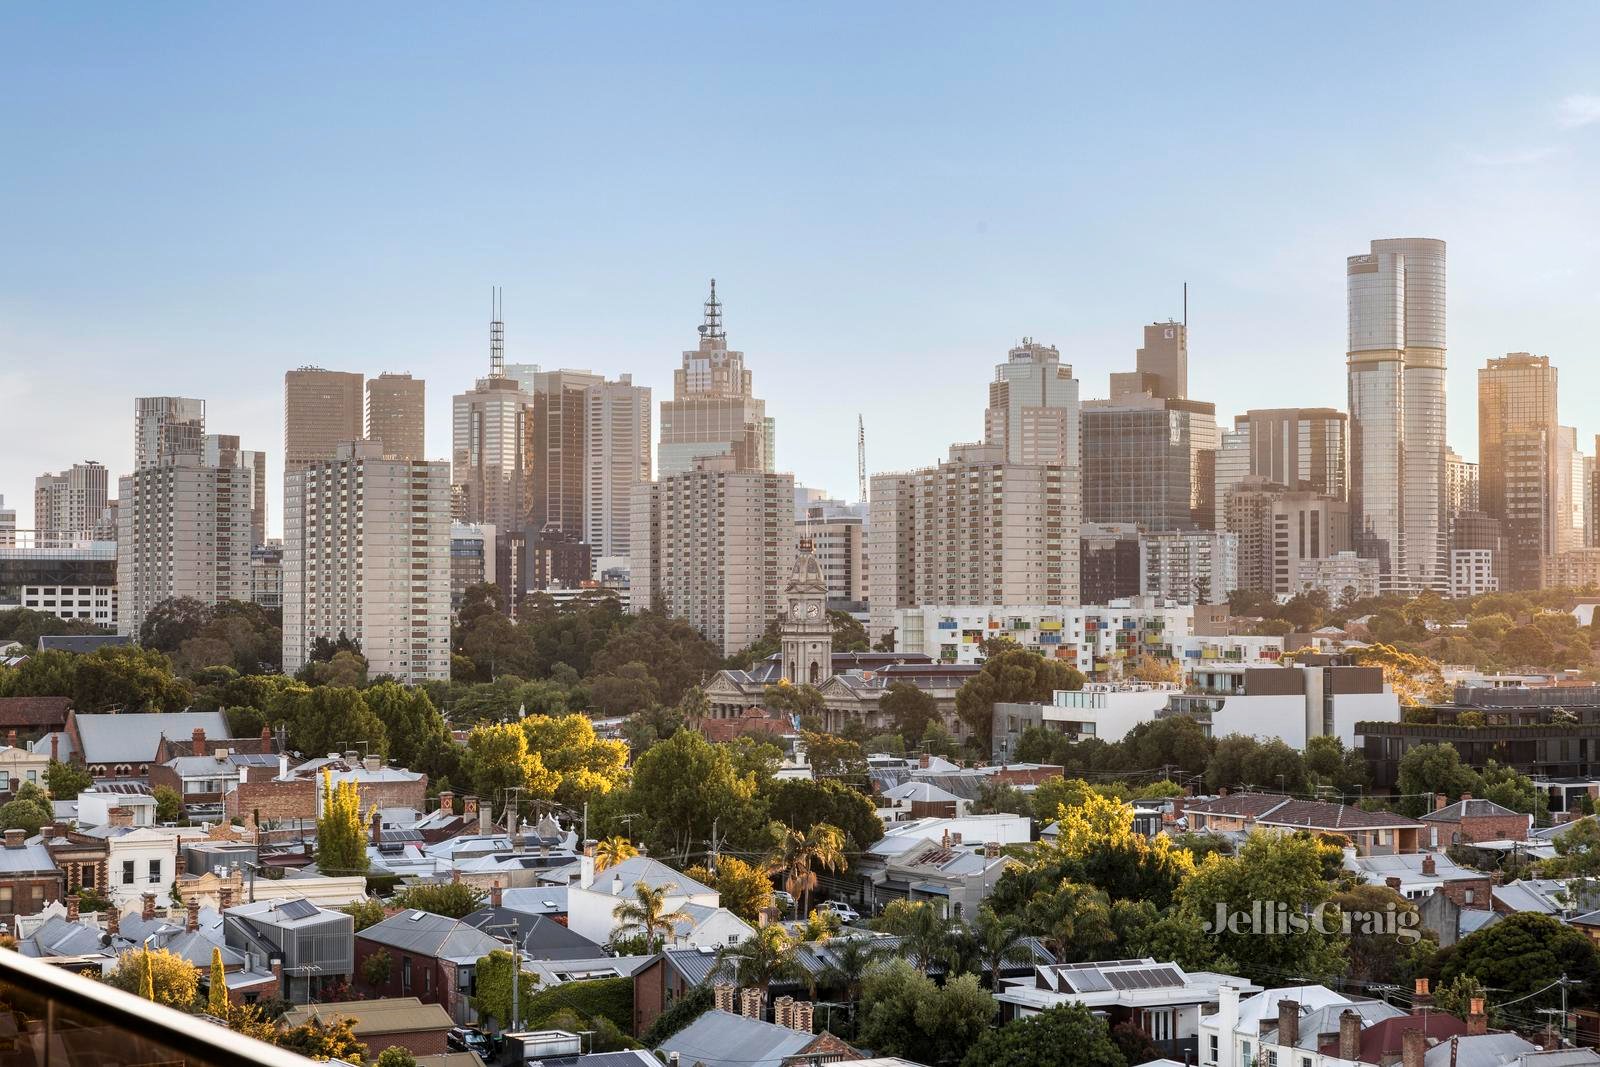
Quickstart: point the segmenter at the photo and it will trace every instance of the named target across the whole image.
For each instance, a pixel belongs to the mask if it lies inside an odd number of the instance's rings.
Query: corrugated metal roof
[[[162,736],[189,739],[197,728],[211,735],[221,737],[227,734],[226,720],[222,712],[173,712],[169,713],[116,713],[76,714],[74,718],[82,745],[82,761],[89,764],[124,762],[148,762],[154,759]]]

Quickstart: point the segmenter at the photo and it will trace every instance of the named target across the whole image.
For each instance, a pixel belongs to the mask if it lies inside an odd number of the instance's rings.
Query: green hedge
[[[526,1027],[539,1029],[547,1018],[564,1009],[573,1011],[587,1018],[602,1016],[610,1019],[624,1033],[631,1033],[633,1025],[633,979],[625,977],[567,982],[539,992],[521,1010]]]

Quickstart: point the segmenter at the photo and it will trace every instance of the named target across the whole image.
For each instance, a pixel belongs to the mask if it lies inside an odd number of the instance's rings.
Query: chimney
[[[615,897],[620,896],[622,892],[623,884],[620,874],[614,874],[611,886],[611,894]]]
[[[1435,805],[1434,810],[1438,811],[1448,806],[1449,802],[1446,794],[1435,794]]]
[[[1399,893],[1403,884],[1401,879],[1396,876],[1390,876],[1385,879],[1385,884],[1397,893]]]
[[[218,891],[219,903],[219,910],[224,911],[230,908],[233,902],[233,888],[225,885],[220,887]]]
[[[492,833],[494,828],[492,818],[492,810],[490,806],[485,805],[479,807],[478,816],[478,834],[486,836]]]
[[[105,913],[106,921],[106,933],[113,938],[120,934],[120,907],[113,902]]]
[[[760,989],[754,986],[740,990],[740,1014],[751,1019],[762,1020],[764,1013],[764,1006],[763,995]]]
[[[941,838],[941,847],[948,848],[951,843],[951,836],[950,832],[947,828],[943,830]]]
[[[58,820],[51,822],[49,830],[51,838],[56,839],[65,838],[67,831],[67,827],[65,822]]]
[[[984,849],[985,858],[994,859],[1000,857],[1001,847],[998,841],[985,842]]]
[[[77,923],[80,918],[80,899],[78,894],[74,894],[66,897],[67,921],[71,923]]]
[[[525,848],[526,838],[524,832],[520,829],[513,833],[511,839],[512,849],[514,854],[521,854],[525,852]]]
[[[204,756],[206,753],[206,735],[203,727],[195,727],[192,733],[192,754],[196,756]]]
[[[463,808],[462,815],[470,822],[476,820],[478,816],[479,802],[477,796],[466,796],[463,801]]]
[[[1339,1015],[1339,1032],[1338,1043],[1340,1060],[1355,1061],[1359,1059],[1360,1047],[1361,1017],[1354,1009],[1346,1009]]]
[[[371,843],[374,848],[381,848],[382,840],[382,832],[381,817],[378,811],[374,807],[371,820]]]
[[[1469,1002],[1469,1012],[1466,1019],[1466,1036],[1480,1036],[1487,1033],[1487,1017],[1483,998],[1472,998]]]
[[[499,909],[502,905],[503,896],[501,886],[498,880],[492,881],[490,896],[490,903],[493,908]]]
[[[368,773],[376,773],[382,770],[383,766],[382,756],[368,755],[363,759],[363,766]]]
[[[452,868],[451,873],[451,883],[455,884],[460,882],[460,871],[456,868]]]
[[[59,762],[59,746],[60,732],[52,732],[50,740],[51,760]]]
[[[1298,1027],[1300,1016],[1300,1005],[1297,1001],[1281,998],[1278,1002],[1278,1034],[1277,1043],[1282,1046],[1295,1047],[1299,1038]]]
[[[804,1034],[812,1034],[814,1029],[814,1005],[808,1001],[796,1001],[792,1008],[791,1023],[793,1029]]]
[[[718,983],[713,986],[714,1004],[714,1009],[731,1013],[735,1012],[736,988],[732,984],[724,983]]]
[[[1402,1035],[1402,1067],[1424,1067],[1424,1060],[1426,1049],[1426,1041],[1423,1031],[1418,1028],[1411,1028],[1404,1031]]]
[[[958,832],[949,834],[949,843],[953,846],[960,846],[963,842],[962,834]]]
[[[930,765],[930,756],[926,753],[922,753],[919,758],[919,769],[927,769]]]
[[[1467,802],[1472,800],[1473,798],[1472,794],[1468,792],[1463,792],[1460,797],[1462,802]]]
[[[6,743],[8,747],[15,748],[17,747],[17,731],[14,729],[9,729],[7,733]]]
[[[176,852],[174,872],[176,877],[181,878],[187,875],[187,862],[185,853],[180,849]]]
[[[439,812],[447,816],[454,814],[454,793],[450,790],[442,790],[438,795]]]
[[[156,897],[154,893],[144,893],[141,898],[142,902],[141,918],[145,921],[152,921],[155,917],[155,903]]]
[[[108,812],[109,825],[113,827],[124,827],[133,825],[133,813],[131,809],[126,807],[113,807]]]
[[[776,1025],[792,1029],[792,1012],[794,1004],[793,997],[786,995],[775,999],[773,1006],[773,1021]]]
[[[7,829],[4,833],[4,845],[6,849],[13,850],[25,848],[27,833],[25,829]]]
[[[583,844],[580,862],[580,874],[579,885],[587,889],[594,883],[596,876],[595,863],[596,841],[592,839],[586,839]]]
[[[248,766],[241,764],[238,769],[238,779],[241,784],[246,784],[248,781]]]
[[[192,897],[186,904],[186,920],[185,927],[186,931],[192,933],[198,931],[200,906],[198,898]]]
[[[271,972],[280,991],[281,990],[282,982],[282,958],[274,955],[270,960],[270,966]]]
[[[1424,977],[1415,979],[1415,988],[1412,1003],[1413,1009],[1428,1007],[1432,1005],[1433,999],[1430,992],[1429,980]]]
[[[1433,854],[1425,854],[1421,862],[1421,872],[1424,876],[1431,877],[1435,876],[1437,872],[1436,862]]]
[[[280,753],[278,760],[278,776],[281,780],[287,778],[289,773],[288,758],[287,753]]]

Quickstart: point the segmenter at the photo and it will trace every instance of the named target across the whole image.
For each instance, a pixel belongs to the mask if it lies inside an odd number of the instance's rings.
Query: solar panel
[[[1075,992],[1084,993],[1101,992],[1108,991],[1112,988],[1105,975],[1096,970],[1075,970],[1064,976]]]
[[[302,898],[297,898],[285,902],[278,907],[277,911],[288,918],[295,919],[306,918],[317,914],[318,910],[316,906]]]

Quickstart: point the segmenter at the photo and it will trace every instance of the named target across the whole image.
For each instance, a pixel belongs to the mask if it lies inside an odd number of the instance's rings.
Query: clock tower
[[[827,587],[810,538],[802,538],[799,543],[799,554],[781,597],[782,616],[779,629],[781,642],[781,677],[792,684],[819,685],[832,675],[832,625],[827,615]]]

